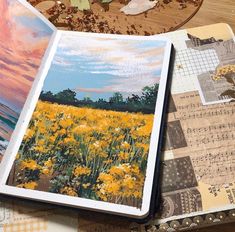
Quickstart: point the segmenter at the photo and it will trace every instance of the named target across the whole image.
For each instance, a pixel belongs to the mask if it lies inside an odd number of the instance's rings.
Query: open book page
[[[31,107],[25,110],[24,122],[19,126],[17,133],[17,140],[13,142],[9,154],[10,158],[5,162],[7,169],[1,179],[8,194],[62,204],[135,216],[147,214],[149,209],[154,172],[165,94],[171,47],[171,43],[164,39],[158,39],[154,37],[135,37],[93,34],[73,32],[59,32],[58,45],[47,75],[42,86],[42,77],[34,89],[30,103]]]
[[[47,63],[49,54],[51,50],[51,46],[56,33],[56,29],[25,1],[9,0],[1,0],[0,3],[0,86],[0,158],[1,161],[9,143],[26,100],[34,81],[44,68],[43,66]],[[8,199],[0,196],[0,232],[17,232],[21,231],[36,232],[42,231],[53,232],[57,229],[60,231],[77,232],[77,221],[76,216],[72,215],[67,212],[61,212],[57,209],[53,209],[53,207],[31,203],[17,199]],[[4,169],[4,166],[1,166],[0,170]]]
[[[155,219],[144,225],[133,225],[133,231],[171,231],[180,230],[234,221],[235,184],[234,173],[234,120],[235,106],[233,100],[234,96],[227,93],[234,93],[234,70],[234,50],[233,31],[225,24],[218,24],[203,27],[177,31],[163,35],[171,39],[176,50],[176,58],[171,89],[171,94],[168,115],[165,150],[164,155],[162,181],[162,205]],[[88,216],[79,216],[78,231],[88,232],[97,230],[130,231],[130,224],[124,221],[120,222],[114,219],[109,223],[103,218],[98,220]],[[208,81],[206,86],[200,85],[197,77],[204,73],[204,78]],[[217,78],[212,78],[222,66],[225,73]],[[200,92],[201,87],[204,91],[205,96],[211,96],[208,98],[209,106],[204,100]],[[221,97],[224,92],[228,94],[225,98]],[[208,77],[208,73],[215,74]]]
[[[168,120],[166,134],[166,142],[164,154],[164,159],[162,183],[162,194],[163,200],[162,209],[155,223],[162,223],[189,217],[193,217],[190,219],[186,219],[182,224],[178,221],[172,223],[178,227],[188,226],[184,223],[192,224],[195,216],[227,210],[234,208],[235,197],[234,194],[234,172],[235,168],[234,164],[235,112],[235,106],[234,102],[235,94],[235,44],[232,31],[226,24],[218,24],[199,28],[191,29],[169,33],[165,36],[171,38],[176,50],[175,68],[174,68],[170,102],[168,113]],[[195,219],[194,223],[201,224],[203,219],[201,216],[199,219]],[[211,215],[211,224],[215,218],[215,215]],[[164,224],[165,228],[170,225]]]
[[[46,57],[48,53],[48,47],[54,35],[56,29],[52,26],[44,19],[41,18],[35,9],[23,1],[11,0],[1,0],[0,7],[0,29],[1,27],[0,40],[0,92],[0,161],[4,154],[10,140],[13,131],[15,127],[29,92],[36,77],[42,68],[41,65],[46,61]]]
[[[26,228],[25,231],[54,231],[55,228],[67,230],[76,231],[106,230],[119,231],[129,231],[127,223],[123,223],[116,224],[115,217],[111,223],[107,223],[106,218],[99,221],[98,216],[95,220],[91,215],[89,216],[79,217],[79,221],[78,230],[76,229],[77,223],[75,219],[72,223],[64,216],[62,217],[54,212],[59,209],[53,210],[42,207],[36,208],[34,203],[33,206],[26,206],[25,202],[14,202],[10,201],[9,205],[4,198],[0,203],[0,224],[5,231],[19,231],[19,229]],[[219,183],[232,183],[227,185],[221,185],[222,187],[215,188],[212,183],[209,187],[207,183],[204,188],[193,187],[197,181],[198,175],[192,178],[191,184],[187,184],[187,188],[184,192],[195,199],[195,196],[201,195],[201,197],[197,197],[199,204],[193,207],[193,211],[185,211],[185,206],[192,210],[192,206],[191,201],[185,200],[183,205],[176,210],[172,210],[177,208],[171,204],[170,198],[170,194],[166,195],[172,190],[166,185],[165,187],[166,197],[170,204],[165,204],[164,208],[164,212],[162,217],[166,217],[168,221],[180,216],[183,218],[191,215],[198,215],[205,214],[211,208],[210,212],[217,212],[223,209],[229,209],[234,206],[229,204],[230,200],[233,201],[233,176],[232,172],[219,172],[210,168],[211,167],[216,167],[215,163],[219,163],[215,158],[210,162],[210,158],[206,163],[202,159],[201,163],[198,162],[200,168],[196,173],[202,173],[200,170],[204,170],[205,175],[201,179],[207,182],[207,177],[209,172],[213,172],[212,179],[215,183],[217,178],[219,178]],[[185,40],[190,41],[187,35],[187,32],[192,35],[202,39],[208,39],[212,37],[217,40],[228,40],[232,38],[232,33],[224,27],[216,28],[212,27],[208,27],[203,30],[196,30],[174,32],[169,34],[169,37],[173,39],[174,44],[179,50],[186,48]],[[173,92],[179,89],[186,94],[199,89],[193,87],[193,83],[198,86],[198,81],[194,82],[188,81],[185,77],[183,81],[179,80],[172,85]],[[170,140],[169,147],[173,148],[174,146],[173,152],[166,152],[166,165],[170,164],[170,161],[174,161],[174,157],[177,152],[178,144],[185,144],[184,137],[178,142],[172,142],[173,136]],[[196,159],[194,159],[194,165],[187,159],[181,159],[181,161],[185,161],[189,169],[194,169]],[[197,95],[191,95],[191,97],[195,96],[196,101],[188,95],[189,98],[193,100],[193,102],[201,102],[203,99],[200,95],[196,94]],[[172,104],[171,112],[174,112],[178,104],[177,96],[173,99],[175,104]],[[184,66],[180,61],[176,68],[182,72],[183,72]],[[226,153],[227,149],[221,142],[220,144],[222,149],[221,153]],[[229,156],[222,159],[223,165],[220,165],[220,167],[224,166],[224,160],[229,160],[233,156]],[[207,165],[208,168],[205,174],[205,166],[208,162],[214,165]],[[180,223],[193,223],[189,220],[180,221]],[[196,192],[189,191],[191,185],[192,188],[197,188]],[[234,162],[229,161],[225,166],[228,167]],[[176,199],[180,199],[176,196],[185,196],[182,194],[175,194]],[[195,222],[202,223],[200,216]],[[144,232],[150,227],[142,227]],[[224,120],[226,120],[231,117],[225,115]],[[218,204],[212,210],[212,206],[217,202]],[[162,228],[167,228],[168,224],[164,224]],[[178,166],[174,164],[177,174]],[[177,135],[179,132],[182,136],[182,130],[178,130]],[[215,109],[218,105],[210,106]],[[178,226],[177,221],[176,220],[174,225]],[[73,224],[73,228],[67,224]],[[175,191],[175,193],[182,192],[183,191]],[[221,156],[217,156],[218,160]],[[67,212],[62,213],[66,215]],[[177,217],[170,217],[174,215]],[[182,225],[186,227],[187,224]],[[221,99],[222,101],[227,99]],[[178,157],[180,158],[180,153]],[[190,199],[186,197],[185,199]],[[192,214],[188,213],[193,212]]]

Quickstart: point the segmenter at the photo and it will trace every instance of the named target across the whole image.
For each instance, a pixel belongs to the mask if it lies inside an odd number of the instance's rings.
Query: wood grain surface
[[[160,0],[158,6],[151,10],[145,14],[134,16],[127,16],[119,11],[122,5],[118,0],[113,1],[108,11],[104,11],[103,7],[93,4],[91,8],[95,11],[94,15],[84,15],[80,12],[74,13],[67,13],[70,6],[70,0],[62,0],[66,7],[65,9],[61,9],[58,15],[53,15],[53,11],[48,11],[52,3],[56,0],[27,0],[37,8],[60,29],[71,30],[78,30],[111,33],[119,32],[123,34],[155,34],[175,30],[179,28],[187,28],[223,22],[230,24],[233,30],[235,30],[235,0],[217,0],[219,1],[211,0],[186,0],[182,1],[164,0]],[[80,23],[77,22],[76,18],[80,18]],[[179,2],[186,2],[183,5]],[[195,5],[191,3],[195,1]],[[73,19],[69,18],[73,15]],[[65,18],[69,15],[68,19]]]
[[[57,27],[62,30],[67,30],[103,33],[139,35],[151,35],[175,30],[191,19],[200,8],[203,0],[159,0],[155,7],[143,13],[136,15],[127,15],[120,11],[125,5],[123,0],[114,0],[108,5],[104,6],[95,1],[91,6],[91,10],[82,12],[77,10],[73,7],[72,8],[71,0],[61,0],[62,4],[57,4],[57,0],[26,0],[30,3],[37,9]]]
[[[181,28],[190,28],[195,27],[212,24],[219,23],[227,23],[230,25],[234,32],[235,32],[235,0],[204,0],[201,7],[194,17]]]

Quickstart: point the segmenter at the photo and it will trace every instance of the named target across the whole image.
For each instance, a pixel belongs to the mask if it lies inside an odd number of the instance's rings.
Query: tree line
[[[128,111],[129,112],[141,112],[147,114],[151,114],[155,112],[156,100],[159,86],[160,85],[156,84],[151,87],[147,86],[142,89],[142,93],[139,95],[133,94],[125,99],[120,92],[116,92],[107,100],[100,98],[96,101],[94,101],[88,97],[81,99],[76,98],[77,93],[71,89],[67,89],[54,94],[50,91],[44,92],[43,90],[40,95],[40,100],[45,101],[67,105],[71,105],[81,107],[87,107],[97,109],[111,110],[124,112]]]

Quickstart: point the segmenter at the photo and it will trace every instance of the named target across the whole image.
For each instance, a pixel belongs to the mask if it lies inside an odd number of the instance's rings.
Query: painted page
[[[164,39],[158,39],[154,37],[134,37],[110,35],[103,35],[73,32],[59,32],[60,36],[53,60],[43,84],[41,77],[34,91],[30,108],[25,109],[26,114],[17,134],[18,139],[11,144],[10,158],[5,160],[6,171],[1,178],[4,183],[5,193],[45,201],[138,217],[145,215],[149,210],[152,187],[165,94],[171,47],[171,43]]]
[[[4,154],[19,117],[35,78],[40,71],[41,65],[54,32],[54,27],[53,27],[42,19],[40,15],[30,6],[22,1],[12,0],[1,0],[0,7],[0,31],[1,29],[0,38],[0,118],[0,161]]]

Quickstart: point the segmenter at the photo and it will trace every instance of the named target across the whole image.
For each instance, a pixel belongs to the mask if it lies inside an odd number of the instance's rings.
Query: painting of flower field
[[[119,39],[94,37],[85,38],[81,37],[76,47],[74,34],[67,33],[61,37],[52,65],[46,78],[40,96],[17,155],[15,162],[8,179],[8,185],[77,197],[132,206],[141,208],[150,142],[154,119],[155,108],[164,54],[165,43],[160,41],[123,40]]]

